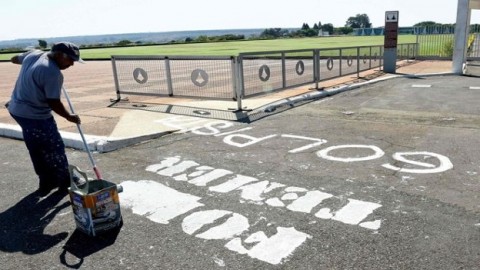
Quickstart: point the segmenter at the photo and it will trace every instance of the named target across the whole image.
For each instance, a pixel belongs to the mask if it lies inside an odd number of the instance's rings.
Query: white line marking
[[[290,210],[298,212],[310,213],[313,208],[324,200],[334,196],[333,195],[319,191],[309,191],[303,196],[297,199],[289,205],[286,207]]]
[[[125,207],[131,208],[133,213],[144,216],[155,222],[163,224],[168,224],[170,220],[191,210],[203,206],[203,204],[198,202],[201,198],[190,194],[180,192],[161,184],[155,182],[153,181],[143,180],[138,182],[128,181],[120,183],[125,190],[119,195],[123,205]]]
[[[335,216],[331,219],[343,222],[343,223],[355,225],[358,224],[369,215],[377,208],[381,207],[381,205],[376,203],[366,202],[352,199],[348,199],[349,203],[341,209],[335,213]]]
[[[231,215],[223,224],[213,227],[202,233],[196,235],[195,237],[205,239],[212,239],[216,240],[223,239],[227,240],[239,235],[250,227],[247,218],[239,214],[223,210],[208,210],[193,213],[185,218],[182,223],[182,230],[188,234],[192,235],[206,225],[210,225],[220,218]]]
[[[291,227],[289,228],[277,227],[277,233],[269,238],[268,238],[262,230],[252,235],[244,241],[247,243],[254,243],[259,242],[249,250],[244,247],[243,246],[240,238],[234,238],[224,246],[228,249],[242,254],[246,254],[253,258],[254,258],[273,264],[277,264],[281,263],[283,259],[291,255],[295,249],[304,243],[307,239],[312,237],[309,235],[298,231]]]
[[[429,88],[433,85],[423,85],[417,84],[419,85],[415,84],[417,85],[412,85],[412,88]]]

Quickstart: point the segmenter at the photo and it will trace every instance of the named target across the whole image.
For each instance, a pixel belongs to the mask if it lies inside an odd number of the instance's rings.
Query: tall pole
[[[398,34],[398,23],[399,11],[387,11],[385,14],[385,20],[384,43],[384,66],[383,70],[388,73],[396,73],[397,52]]]
[[[463,67],[466,62],[468,37],[470,21],[471,10],[470,9],[470,0],[458,0],[457,12],[457,16],[455,30],[455,42],[453,54],[452,72],[455,74],[463,74]]]

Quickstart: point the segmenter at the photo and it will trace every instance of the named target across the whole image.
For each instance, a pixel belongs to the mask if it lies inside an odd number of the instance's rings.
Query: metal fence
[[[414,35],[416,38],[416,43],[419,44],[417,54],[417,59],[451,60],[453,56],[455,37],[455,25],[435,25],[433,26],[409,27],[399,27],[398,32],[401,35]],[[467,57],[467,61],[480,60],[480,25],[476,24],[469,27],[469,34]],[[354,29],[354,34],[360,36],[373,36],[384,35],[384,30],[383,26],[378,28],[362,28]]]
[[[294,50],[290,51],[257,52],[241,53],[238,57],[239,69],[239,95],[244,98],[272,91],[311,83],[315,82],[315,66],[314,62],[315,50]]]
[[[474,34],[470,34],[468,42],[467,56],[467,60],[472,61],[480,61],[480,33],[472,33]],[[480,27],[478,28],[479,32],[480,32]]]
[[[419,44],[417,56],[418,59],[436,59],[451,60],[453,56],[453,52],[455,43],[455,26],[433,26],[431,27],[426,27],[418,28],[416,32],[416,43]],[[467,60],[480,60],[480,25],[474,25],[470,27],[470,32],[467,47],[468,47],[467,54]]]
[[[315,83],[317,89],[320,82],[331,79],[352,74],[359,76],[360,72],[381,67],[383,60],[383,46],[364,46],[359,47],[259,52],[252,52],[242,53],[235,57],[193,56],[112,56],[112,64],[117,95],[117,102],[122,99],[121,94],[161,96],[174,96],[219,99],[233,99],[237,101],[237,110],[242,110],[242,99],[283,89]],[[397,48],[397,57],[401,60],[415,58],[417,50],[417,43],[399,44]]]
[[[323,49],[319,50],[319,67],[320,81],[328,80],[334,78],[357,73],[358,74],[363,71],[375,68],[378,68],[382,66],[383,54],[383,46],[366,46],[364,47],[353,47],[334,49]]]

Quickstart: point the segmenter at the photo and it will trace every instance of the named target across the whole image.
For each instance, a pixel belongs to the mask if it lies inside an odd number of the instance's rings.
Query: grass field
[[[83,59],[110,59],[111,55],[161,55],[172,56],[176,55],[217,56],[235,56],[243,52],[270,51],[312,49],[316,49],[346,47],[363,46],[382,45],[384,41],[384,36],[346,36],[342,37],[320,37],[310,38],[288,39],[264,40],[240,41],[230,42],[175,44],[148,46],[122,47],[114,48],[82,49],[81,54]],[[416,35],[400,35],[398,43],[412,43],[416,42]],[[0,54],[0,60],[9,60],[14,54]]]

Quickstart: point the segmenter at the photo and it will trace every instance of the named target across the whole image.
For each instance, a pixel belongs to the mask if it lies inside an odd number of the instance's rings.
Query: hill
[[[194,38],[204,35],[209,36],[217,36],[230,34],[237,35],[245,35],[246,38],[257,35],[260,35],[265,29],[229,29],[225,30],[209,30],[187,31],[158,32],[144,33],[135,33],[115,34],[101,35],[79,36],[58,37],[44,38],[34,38],[0,41],[0,48],[18,48],[23,49],[32,46],[38,46],[38,39],[45,40],[49,44],[61,41],[68,41],[78,44],[76,45],[108,44],[114,43],[123,40],[129,40],[133,42],[152,43],[166,43],[175,40],[183,40],[189,37]]]

